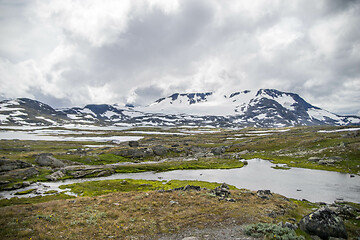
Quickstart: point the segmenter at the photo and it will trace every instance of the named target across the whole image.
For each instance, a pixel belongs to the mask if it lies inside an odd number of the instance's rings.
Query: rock
[[[321,158],[317,157],[312,157],[308,158],[308,161],[315,162],[317,162],[321,160]]]
[[[14,160],[0,159],[0,172],[4,172],[13,170],[18,169],[31,167],[32,165],[29,163],[22,161],[18,160]]]
[[[92,175],[94,177],[108,176],[113,174],[116,171],[113,169],[106,168],[101,169],[102,168],[98,169],[86,169],[74,171],[69,172],[67,173],[75,178],[82,178],[86,176]]]
[[[201,189],[201,187],[199,186],[190,185],[186,185],[183,189],[185,191],[193,190],[200,191]]]
[[[196,237],[190,236],[192,237],[186,237],[181,240],[200,240]]]
[[[245,155],[251,152],[247,151],[249,150],[244,150],[238,153],[240,155]]]
[[[64,177],[66,175],[61,171],[57,171],[49,175],[48,175],[44,177],[52,181],[56,181],[60,178]]]
[[[212,148],[211,151],[214,155],[220,155],[224,153],[225,152],[225,148],[223,147],[215,147],[217,148]]]
[[[257,192],[257,196],[263,199],[269,200],[271,195],[272,195],[270,190],[258,190]]]
[[[45,153],[43,154],[39,154],[36,159],[35,162],[41,166],[48,166],[54,168],[61,168],[66,166],[66,164],[60,160],[59,160],[55,158],[50,154]]]
[[[311,235],[315,235],[323,239],[329,239],[330,237],[341,238],[347,238],[346,230],[343,222],[341,218],[333,211],[327,207],[321,207],[321,208],[307,215],[300,220],[299,224],[301,229]]]
[[[360,209],[358,209],[350,205],[346,204],[336,205],[338,204],[334,204],[330,206],[329,209],[335,212],[337,216],[341,217],[343,219],[352,219],[356,218],[357,212],[360,212]]]
[[[170,201],[170,205],[172,206],[176,204],[179,204],[179,202],[171,200]]]
[[[327,160],[321,160],[317,163],[324,165],[332,165],[336,163],[336,160],[332,160],[331,159]]]
[[[168,150],[169,149],[161,145],[157,145],[157,146],[152,147],[152,149],[155,155],[162,156],[167,154]]]
[[[290,229],[295,230],[298,228],[297,224],[293,224],[288,222],[286,222],[281,226],[286,227]]]
[[[139,142],[137,141],[129,141],[129,146],[132,147],[139,147]]]
[[[2,175],[2,178],[5,179],[26,179],[33,176],[38,174],[39,172],[35,167],[31,167],[29,168],[17,169],[10,171],[9,171]]]
[[[224,199],[228,198],[231,193],[230,193],[228,185],[225,183],[223,183],[223,184],[217,187],[213,190],[212,189],[212,193],[216,196],[221,197],[219,198]]]
[[[350,178],[354,178],[356,176],[352,174],[351,173]]]

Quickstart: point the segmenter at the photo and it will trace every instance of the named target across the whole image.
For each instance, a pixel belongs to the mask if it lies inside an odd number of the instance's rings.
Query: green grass
[[[167,182],[165,181],[147,180],[125,179],[120,179],[118,180],[111,180],[95,181],[79,183],[64,185],[60,186],[61,189],[70,188],[72,192],[78,195],[85,196],[95,196],[102,195],[114,192],[124,192],[137,191],[142,192],[156,190],[167,190],[180,187],[183,187],[187,185],[194,185],[199,186],[203,188],[213,189],[221,184],[217,183],[200,181],[192,181],[172,180]],[[237,189],[233,186],[228,186],[232,189]]]
[[[116,163],[121,162],[132,162],[135,160],[124,157],[110,153],[102,153],[104,154],[95,155],[97,154],[82,156],[78,154],[58,155],[53,156],[58,159],[69,160],[75,162],[81,163],[87,165],[103,165]]]
[[[53,200],[68,199],[75,198],[74,196],[70,196],[63,193],[60,193],[60,194],[44,196],[39,196],[28,198],[19,198],[15,197],[10,199],[0,199],[0,207],[2,207],[14,205],[33,204],[44,202],[52,201]]]
[[[33,192],[37,190],[35,189],[30,189],[28,190],[17,192],[16,191],[15,195],[25,195]]]

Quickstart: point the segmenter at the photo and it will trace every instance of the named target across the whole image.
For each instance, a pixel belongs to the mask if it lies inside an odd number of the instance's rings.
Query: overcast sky
[[[5,98],[28,97],[42,101],[55,107],[72,106],[81,106],[88,103],[123,103],[148,104],[159,98],[177,92],[201,92],[210,91],[231,92],[249,89],[271,88],[297,93],[310,103],[339,114],[360,114],[360,1],[334,0],[285,0],[281,1],[259,0],[240,1],[236,0],[120,0],[42,0],[0,0],[0,96]]]

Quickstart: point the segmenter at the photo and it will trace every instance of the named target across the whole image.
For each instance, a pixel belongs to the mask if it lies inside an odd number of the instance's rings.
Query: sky
[[[0,0],[0,98],[30,97],[55,107],[82,106],[90,103],[109,103],[147,105],[158,99],[175,93],[216,91],[227,93],[249,89],[273,88],[282,91],[296,93],[312,104],[338,114],[360,114],[360,0],[251,0],[247,1],[229,0],[103,0]]]

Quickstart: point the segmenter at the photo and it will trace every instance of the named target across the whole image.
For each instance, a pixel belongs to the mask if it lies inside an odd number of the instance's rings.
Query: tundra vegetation
[[[199,169],[236,168],[243,167],[250,158],[261,158],[283,165],[275,167],[281,171],[294,167],[317,169],[355,174],[360,175],[360,132],[358,128],[321,126],[322,127],[298,127],[282,129],[256,129],[249,128],[236,130],[196,128],[138,128],[120,131],[94,131],[80,136],[145,136],[137,142],[114,143],[16,140],[0,140],[0,189],[5,190],[21,188],[33,182],[109,175],[118,172],[168,171],[178,169]],[[190,229],[217,229],[254,224],[243,229],[241,234],[247,233],[252,236],[265,236],[270,239],[300,238],[310,236],[299,228],[283,231],[277,227],[279,222],[295,224],[303,217],[321,206],[321,204],[291,199],[275,194],[264,198],[255,192],[230,186],[229,190],[231,194],[229,198],[219,198],[212,190],[221,184],[217,183],[182,181],[155,181],[123,179],[124,180],[95,181],[75,184],[62,187],[71,189],[78,197],[71,196],[53,191],[43,196],[24,198],[0,199],[1,224],[0,235],[2,239],[102,239],[106,238],[123,239],[156,239],[170,237]],[[359,204],[354,203],[337,203],[341,205],[351,206],[353,210],[352,215],[344,219],[348,237],[355,239],[360,233]],[[169,190],[188,186],[200,186],[200,191]],[[19,196],[35,191],[31,189],[18,192]]]

